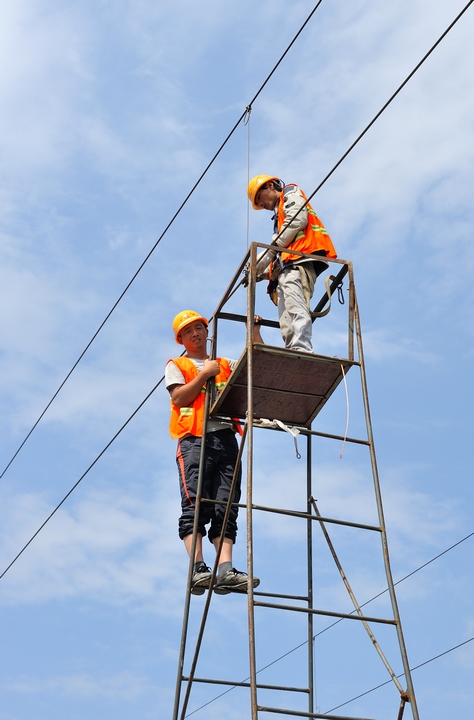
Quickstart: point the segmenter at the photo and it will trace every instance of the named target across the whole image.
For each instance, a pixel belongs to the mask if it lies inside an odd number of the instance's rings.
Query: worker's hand
[[[249,263],[245,268],[243,272],[244,276],[241,282],[241,284],[245,287],[247,287],[249,283],[250,265],[249,267]],[[256,281],[259,282],[265,279],[268,279],[268,272],[264,272],[256,276]]]
[[[256,314],[254,316],[253,338],[253,342],[256,343],[264,344],[264,341],[261,335],[260,329],[260,325],[262,321],[262,317]]]
[[[254,325],[258,325],[261,324],[262,320],[262,318],[260,315],[256,314],[254,316]]]
[[[250,268],[250,264],[248,264],[244,269],[243,273],[243,277],[241,283],[245,287],[247,287],[249,283]],[[269,275],[267,271],[263,269],[263,271],[257,274],[256,281],[259,282],[268,279]],[[258,271],[258,266],[257,269]]]
[[[220,371],[220,366],[217,360],[206,359],[204,362],[203,367],[201,371],[201,374],[205,380],[209,379],[210,377],[214,377],[218,375]]]

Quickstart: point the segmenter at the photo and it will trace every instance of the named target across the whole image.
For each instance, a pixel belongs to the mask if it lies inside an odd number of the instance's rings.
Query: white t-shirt
[[[185,380],[184,375],[174,362],[172,360],[165,366],[165,384],[167,389],[175,385],[185,385]],[[207,428],[207,432],[213,432],[233,427],[232,423],[210,419],[208,419]],[[204,359],[189,358],[195,365],[199,373],[202,369],[204,364]],[[237,361],[228,358],[227,360],[232,371],[233,371],[237,363]]]

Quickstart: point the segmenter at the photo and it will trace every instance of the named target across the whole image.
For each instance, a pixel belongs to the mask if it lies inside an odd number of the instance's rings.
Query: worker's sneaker
[[[209,588],[212,575],[211,569],[203,563],[201,563],[194,572],[191,581],[191,594],[196,595],[200,595],[204,594],[205,590]]]
[[[214,593],[223,595],[233,592],[247,593],[248,584],[248,573],[240,572],[233,568],[224,575],[218,578],[214,587]],[[260,584],[260,580],[254,576],[253,581],[253,587],[255,588]]]

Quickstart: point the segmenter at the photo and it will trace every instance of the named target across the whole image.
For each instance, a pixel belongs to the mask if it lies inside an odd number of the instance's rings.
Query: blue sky
[[[313,7],[305,2],[175,3],[6,0],[0,26],[0,364],[0,463],[2,471]],[[472,83],[474,10],[469,10],[312,201],[342,257],[353,261],[361,315],[373,424],[395,581],[474,532],[472,517],[471,421],[473,341],[473,104]],[[269,241],[270,213],[250,212],[247,240],[247,175],[268,172],[313,191],[463,7],[458,0],[401,0],[393,5],[367,0],[325,0],[253,107],[249,128],[238,127],[0,483],[0,568],[2,572],[163,375],[165,361],[177,353],[170,326],[174,314],[188,306],[211,315],[252,241]],[[179,506],[174,443],[168,436],[168,398],[162,385],[1,581],[0,720],[169,718],[172,711],[188,561],[176,531]],[[474,637],[471,537],[397,587],[410,664],[415,667]],[[338,627],[316,641],[317,701],[322,713],[386,680],[386,672],[368,647],[352,656]],[[412,672],[421,718],[472,718],[474,647],[472,642]],[[357,450],[322,443],[315,458],[318,498],[322,514],[371,516],[365,459]],[[227,596],[215,599],[200,674],[220,673],[245,678],[247,664],[245,600]],[[283,504],[303,490],[304,466],[295,459],[291,438],[259,433],[254,486],[258,502]],[[283,572],[288,587],[299,586],[303,572],[300,527],[265,517],[258,529],[255,572],[269,589]],[[265,665],[305,640],[304,626],[269,613],[259,628],[258,665]],[[362,603],[383,589],[383,579],[371,550],[335,534]],[[344,310],[338,306],[315,326],[315,350],[333,356],[343,348]],[[396,716],[397,693],[383,688],[342,709],[368,718]],[[317,602],[321,607],[349,607],[322,547]],[[236,720],[246,715],[247,698],[237,690],[192,716]],[[317,423],[341,434],[345,424],[345,400],[339,392]],[[267,682],[301,676],[305,649],[276,665]],[[220,353],[237,358],[245,341],[242,327],[223,331]],[[361,428],[356,378],[349,378],[352,435]],[[260,286],[256,310],[274,320],[275,310]],[[245,565],[244,516],[234,562]],[[190,619],[195,629],[203,601],[195,598]],[[199,689],[190,711],[214,695]],[[244,291],[232,303],[241,312],[245,306]],[[269,330],[264,339],[279,344],[279,335]]]

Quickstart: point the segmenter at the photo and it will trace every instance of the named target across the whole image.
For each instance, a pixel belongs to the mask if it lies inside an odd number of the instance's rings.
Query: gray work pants
[[[278,278],[277,294],[278,298],[278,309],[280,329],[286,348],[309,352],[313,352],[312,343],[312,324],[309,303],[313,293],[316,274],[313,263],[305,263],[301,265],[293,265],[282,270]],[[304,267],[304,282],[302,282],[301,271]]]

